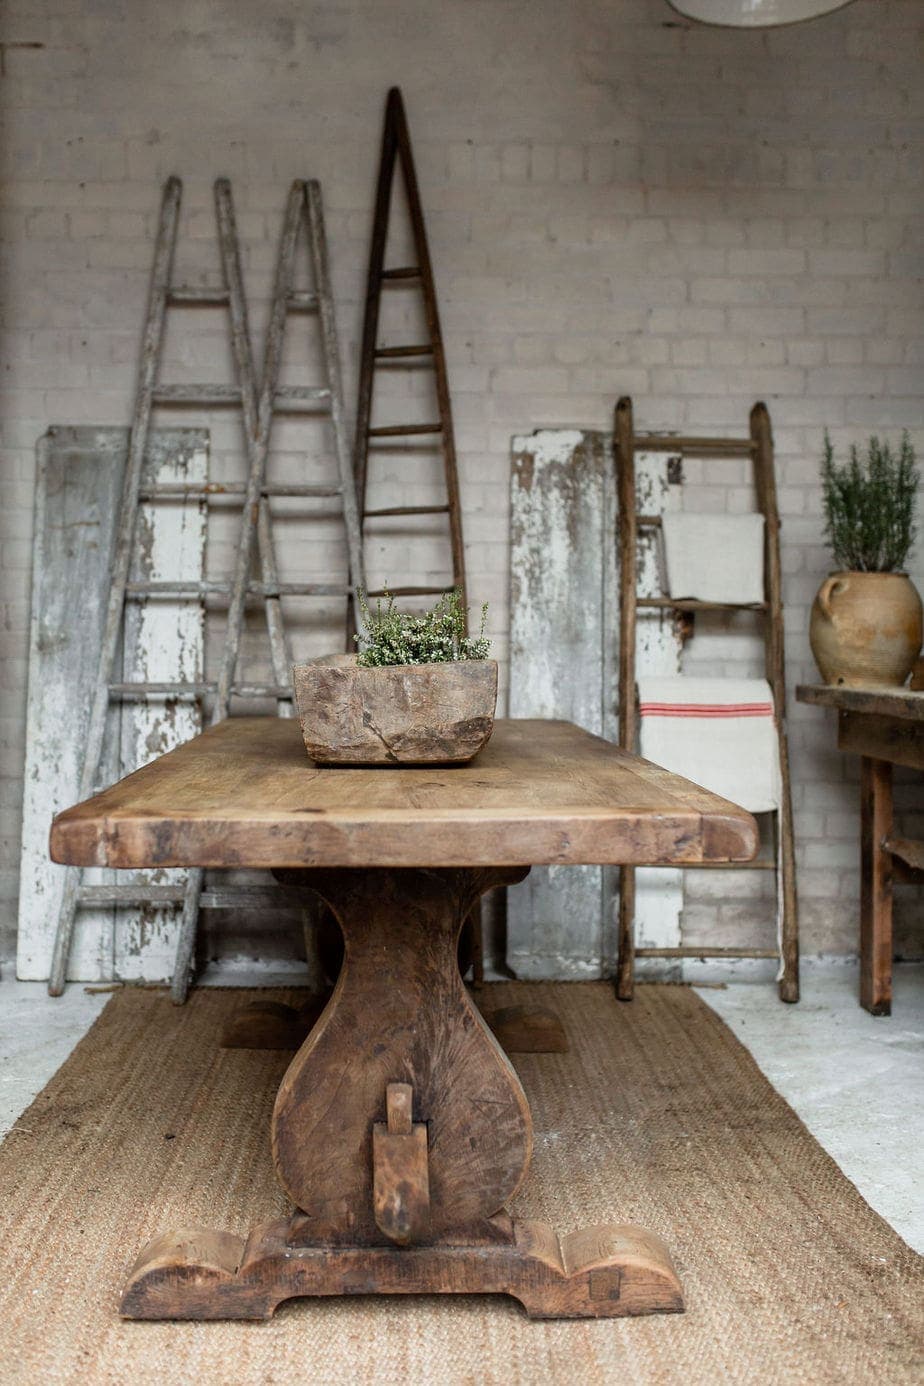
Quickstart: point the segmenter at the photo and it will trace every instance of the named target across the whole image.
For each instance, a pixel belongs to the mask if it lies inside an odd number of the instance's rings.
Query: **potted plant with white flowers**
[[[831,440],[826,432],[821,474],[826,522],[825,533],[837,566],[818,591],[811,613],[810,643],[818,667],[826,683],[850,686],[902,686],[921,651],[922,640],[922,600],[904,569],[914,538],[919,475],[912,446],[906,432],[897,453],[876,437],[870,438],[864,461],[853,445],[847,464],[836,464]]]
[[[465,612],[459,592],[446,593],[430,611],[419,615],[399,610],[388,592],[372,611],[363,593],[359,600],[365,628],[356,638],[360,649],[356,655],[334,655],[293,667],[296,698],[306,748],[311,759],[320,764],[374,765],[447,764],[469,761],[486,743],[492,734],[497,692],[497,662],[488,658],[490,643],[484,635],[488,605],[483,606],[480,634],[473,638],[466,635]]]

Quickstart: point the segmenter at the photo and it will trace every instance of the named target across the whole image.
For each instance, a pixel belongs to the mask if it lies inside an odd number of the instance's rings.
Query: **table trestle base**
[[[573,1232],[561,1238],[545,1223],[514,1219],[509,1242],[467,1245],[364,1246],[290,1245],[287,1219],[259,1225],[246,1240],[231,1233],[186,1228],[152,1240],[132,1270],[119,1309],[124,1318],[154,1320],[269,1320],[279,1304],[290,1298],[370,1294],[507,1294],[520,1301],[530,1318],[606,1318],[683,1310],[682,1290],[666,1247],[654,1233],[629,1224],[610,1224]]]

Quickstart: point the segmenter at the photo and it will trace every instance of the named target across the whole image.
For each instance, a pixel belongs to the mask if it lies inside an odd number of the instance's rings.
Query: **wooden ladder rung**
[[[91,906],[146,904],[182,905],[185,897],[185,885],[156,885],[141,882],[127,885],[81,886],[78,897],[81,905]],[[303,892],[290,887],[242,887],[201,890],[200,907],[220,909],[304,903]]]
[[[884,844],[886,850],[906,864],[916,870],[924,870],[924,841],[899,837],[888,837]]]
[[[239,405],[242,399],[241,387],[231,385],[213,384],[164,384],[156,387],[152,394],[153,403],[162,404],[212,406]]]
[[[127,597],[157,596],[163,598],[182,599],[199,596],[213,596],[230,595],[233,589],[232,582],[203,580],[186,582],[156,581],[126,583],[125,592]],[[248,594],[263,597],[294,596],[333,596],[348,595],[350,590],[345,584],[276,582],[250,581],[246,588]]]
[[[145,904],[182,904],[185,896],[185,889],[184,885],[170,886],[156,886],[139,883],[135,885],[119,886],[80,886],[78,893],[79,904],[86,906],[95,906]]]
[[[453,590],[452,586],[407,586],[403,587],[392,587],[374,590],[368,593],[368,597],[396,596],[416,596],[445,594]]]
[[[232,685],[232,692],[234,696],[249,698],[264,698],[276,700],[286,699],[293,700],[293,690],[291,686],[286,684],[236,683]]]
[[[323,387],[279,386],[275,391],[275,399],[287,402],[314,403],[328,403],[331,398],[330,388]]]
[[[448,513],[450,508],[448,504],[432,506],[412,506],[372,509],[364,512],[364,518],[434,514]]]
[[[393,437],[442,434],[443,428],[441,423],[428,424],[406,424],[385,426],[368,429],[368,437]]]
[[[170,304],[177,306],[224,306],[230,303],[230,292],[225,288],[207,287],[177,286],[168,290],[167,297]]]
[[[217,681],[201,681],[203,682],[115,683],[109,685],[109,693],[124,700],[141,699],[150,696],[179,697],[188,696],[201,696],[217,691]],[[251,684],[232,684],[232,691],[236,696],[280,699],[292,699],[292,690],[288,685],[255,683]]]
[[[165,384],[157,387],[153,392],[153,402],[160,404],[214,406],[239,405],[243,396],[239,386],[216,384]],[[326,402],[330,400],[330,389],[322,387],[278,386],[275,392],[275,399],[287,402]]]
[[[397,359],[429,356],[433,356],[433,347],[429,344],[421,344],[419,345],[406,345],[377,348],[374,353],[375,357],[381,359]]]
[[[180,696],[198,697],[217,690],[217,681],[199,681],[193,682],[110,683],[109,692],[112,696],[125,700],[142,699],[148,696]]]
[[[779,959],[778,949],[766,949],[702,946],[688,946],[655,948],[643,947],[635,949],[635,957],[677,958],[726,959],[742,958]]]
[[[138,493],[142,500],[206,498],[211,497],[237,497],[246,495],[247,488],[244,483],[227,483],[216,482],[200,484],[159,483],[143,486]],[[320,498],[339,497],[342,493],[340,486],[294,485],[268,485],[261,488],[260,494],[265,497],[299,497]]]
[[[641,452],[675,452],[679,454],[713,456],[750,457],[756,450],[756,444],[749,439],[711,438],[662,435],[635,435],[632,439],[635,450]]]
[[[275,393],[277,398],[300,400],[325,400],[330,398],[331,392],[328,387],[277,386]]]
[[[288,296],[287,301],[287,307],[294,311],[309,311],[318,308],[318,295],[312,291],[292,290]]]
[[[707,611],[740,610],[760,612],[768,609],[767,603],[731,603],[713,602],[690,598],[652,597],[638,597],[635,604],[638,608],[661,609],[673,609],[683,611]]]
[[[756,870],[775,871],[777,867],[776,861],[766,858],[758,858],[748,862],[719,862],[688,864],[682,864],[681,869],[686,870],[705,870],[712,871],[719,870],[752,871]]]
[[[261,494],[267,497],[327,498],[340,497],[343,493],[343,488],[338,485],[282,484],[274,484],[262,487]]]
[[[421,277],[421,271],[419,267],[400,267],[382,270],[380,278],[384,280],[409,280]]]

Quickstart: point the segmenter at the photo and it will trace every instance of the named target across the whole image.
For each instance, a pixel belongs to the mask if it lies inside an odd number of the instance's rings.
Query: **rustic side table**
[[[524,878],[531,864],[681,864],[750,859],[757,847],[756,824],[747,812],[564,721],[499,721],[488,747],[470,764],[454,768],[319,769],[307,760],[296,722],[269,718],[232,718],[54,820],[51,853],[60,862],[130,868],[176,865],[270,868],[299,879],[328,903],[344,933],[345,959],[333,996],[282,1079],[271,1128],[276,1175],[296,1208],[291,1218],[256,1227],[246,1240],[223,1231],[171,1230],[144,1249],[123,1291],[122,1314],[130,1318],[261,1319],[292,1296],[422,1292],[511,1294],[535,1317],[603,1317],[682,1309],[681,1287],[663,1242],[641,1227],[613,1224],[557,1236],[549,1225],[511,1218],[503,1209],[527,1176],[532,1140],[530,1112],[516,1073],[466,995],[455,954],[461,924],[483,890]]]
[[[902,838],[894,833],[892,805],[892,766],[897,764],[924,770],[924,691],[815,685],[797,687],[797,700],[838,710],[838,748],[861,756],[861,807],[860,1004],[874,1015],[891,1014],[892,976],[892,874],[924,882],[924,842]]]

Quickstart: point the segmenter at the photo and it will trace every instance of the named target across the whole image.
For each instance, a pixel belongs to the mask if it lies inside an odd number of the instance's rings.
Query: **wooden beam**
[[[912,722],[900,716],[872,714],[844,710],[839,717],[838,748],[871,758],[918,769],[924,769],[924,721]]]

